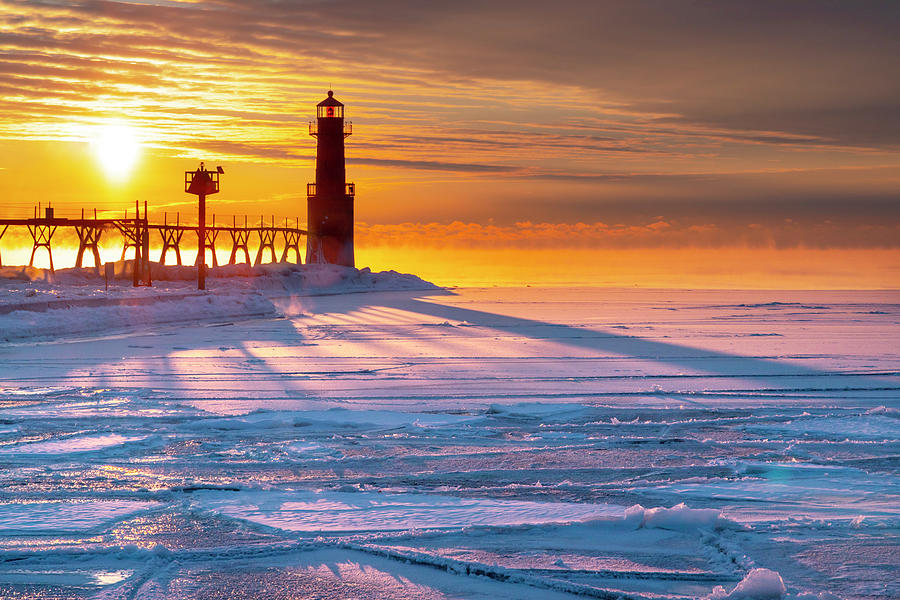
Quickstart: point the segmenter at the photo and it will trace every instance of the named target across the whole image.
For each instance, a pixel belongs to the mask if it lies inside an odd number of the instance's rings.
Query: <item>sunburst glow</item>
[[[140,145],[135,130],[126,124],[118,123],[113,123],[102,126],[98,129],[92,143],[95,154],[103,170],[110,179],[120,180],[127,176],[132,170],[140,154]]]

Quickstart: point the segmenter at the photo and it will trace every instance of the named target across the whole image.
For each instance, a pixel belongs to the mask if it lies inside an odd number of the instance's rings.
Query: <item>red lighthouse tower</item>
[[[328,97],[317,105],[317,120],[309,124],[309,134],[317,138],[316,183],[307,184],[308,208],[308,231],[306,260],[308,264],[325,263],[355,267],[353,234],[355,185],[346,181],[344,139],[352,133],[351,122],[344,122],[344,105],[334,98],[332,91],[328,91]]]

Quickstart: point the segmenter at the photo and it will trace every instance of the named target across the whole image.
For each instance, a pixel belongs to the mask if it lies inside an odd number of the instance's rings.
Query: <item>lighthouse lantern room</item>
[[[333,92],[329,91],[327,98],[317,105],[317,118],[343,118],[343,104],[341,103],[333,97]]]

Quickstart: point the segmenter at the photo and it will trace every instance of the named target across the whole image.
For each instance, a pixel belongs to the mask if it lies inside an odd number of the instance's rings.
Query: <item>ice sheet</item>
[[[502,501],[479,498],[464,498],[426,494],[396,494],[299,492],[288,494],[257,493],[235,494],[202,492],[195,506],[207,510],[213,510],[229,516],[288,531],[321,532],[394,531],[475,527],[528,525],[584,521],[605,517],[622,517],[623,511],[620,506],[580,503]]]
[[[240,303],[228,319],[220,312],[191,313],[197,297],[170,303],[192,322],[162,325],[139,305],[110,308],[98,303],[51,308],[29,321],[5,314],[18,338],[0,349],[0,597],[97,595],[160,599],[211,596],[239,589],[252,599],[272,590],[341,590],[361,598],[379,598],[377,582],[395,581],[397,597],[563,597],[703,598],[768,585],[754,569],[776,572],[790,598],[898,598],[898,426],[900,299],[895,292],[778,292],[551,289],[426,290],[306,296],[292,292],[272,276],[255,294],[273,313],[255,315]],[[149,317],[123,328],[115,323],[117,311]],[[112,329],[88,334],[79,312]]]
[[[18,444],[12,446],[0,447],[0,455],[32,455],[65,454],[88,452],[101,450],[127,443],[145,439],[149,436],[128,436],[117,434],[109,434],[105,435],[73,436],[62,439]]]
[[[26,533],[37,534],[49,534],[61,532],[88,532],[101,525],[156,507],[158,503],[136,500],[91,500],[72,502],[51,501],[41,502],[12,502],[0,504],[0,532],[5,535]]]

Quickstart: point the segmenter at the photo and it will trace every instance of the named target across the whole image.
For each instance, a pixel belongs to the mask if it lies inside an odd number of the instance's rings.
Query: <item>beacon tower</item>
[[[346,182],[344,140],[352,133],[351,122],[344,122],[344,105],[333,97],[333,91],[328,91],[327,98],[317,105],[317,120],[309,124],[309,134],[317,139],[316,182],[307,184],[308,226],[306,260],[307,264],[326,263],[355,267],[353,236],[355,185]]]

